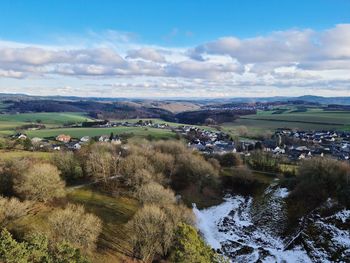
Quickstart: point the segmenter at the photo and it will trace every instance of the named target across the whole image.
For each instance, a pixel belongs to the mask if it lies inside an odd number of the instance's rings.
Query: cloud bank
[[[312,94],[330,96],[350,96],[350,24],[340,24],[326,30],[316,31],[309,29],[299,30],[295,29],[273,32],[267,35],[243,39],[232,36],[228,36],[187,48],[168,47],[145,45],[116,37],[111,40],[101,39],[97,42],[72,46],[64,45],[41,45],[0,41],[0,92],[23,92],[37,94],[109,96],[148,97],[157,96],[198,97],[291,95]]]

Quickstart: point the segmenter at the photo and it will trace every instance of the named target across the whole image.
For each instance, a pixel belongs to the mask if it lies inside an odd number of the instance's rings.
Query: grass
[[[50,152],[34,152],[18,150],[12,150],[8,151],[4,150],[0,150],[0,160],[8,160],[16,158],[31,158],[43,160],[49,160],[51,157],[52,153]]]
[[[38,120],[47,127],[49,128],[61,126],[67,123],[80,123],[85,121],[89,121],[93,120],[82,113],[78,112],[64,112],[66,113],[56,112],[46,113],[32,113],[10,114],[0,114],[0,136],[7,136],[15,133],[15,130],[20,128],[21,126],[32,123],[38,123]]]
[[[77,203],[84,205],[87,211],[95,214],[101,218],[103,222],[103,229],[98,242],[98,253],[96,256],[96,262],[112,262],[114,257],[121,258],[125,254],[130,255],[131,252],[128,240],[128,231],[125,224],[130,220],[139,207],[139,205],[137,201],[133,199],[125,197],[113,197],[86,188],[84,189],[76,189],[68,194],[68,199],[70,202]],[[117,260],[113,262],[119,262],[119,260]]]
[[[129,256],[130,256],[131,250],[128,240],[128,231],[125,224],[130,220],[139,207],[139,205],[137,201],[131,198],[123,197],[114,197],[101,193],[89,188],[82,188],[67,192],[67,202],[82,204],[88,212],[95,214],[103,221],[103,227],[101,235],[99,237],[97,251],[92,254],[92,262],[124,262],[123,260]],[[54,210],[56,208],[43,204],[36,204],[29,215],[18,220],[10,225],[10,229],[15,229],[19,232],[35,231],[39,231],[43,232],[48,231],[47,219]]]
[[[47,138],[54,137],[60,134],[66,134],[71,136],[74,138],[80,138],[83,136],[89,136],[94,137],[92,136],[109,135],[112,131],[115,135],[125,133],[133,133],[137,137],[147,137],[145,136],[150,135],[157,139],[167,139],[175,137],[175,133],[169,130],[165,129],[152,128],[138,127],[127,127],[121,126],[123,127],[101,128],[67,128],[49,129],[39,130],[27,131],[27,135],[32,138],[34,137]]]
[[[272,132],[278,128],[287,128],[303,130],[323,130],[327,129],[342,130],[350,130],[350,111],[324,111],[318,108],[308,108],[306,112],[292,112],[296,109],[291,108],[279,114],[273,114],[277,110],[267,111],[260,111],[255,115],[249,115],[243,116],[233,122],[222,124],[223,130],[235,136],[239,135],[240,126],[245,126],[248,130],[248,137],[253,137]]]
[[[44,124],[56,124],[60,125],[66,123],[80,123],[86,121],[93,120],[85,115],[85,113],[75,112],[41,112],[39,113],[31,113],[9,114],[0,114],[0,124],[3,122],[12,122],[31,123],[35,123],[39,120]]]
[[[321,109],[308,109],[304,112],[299,112],[287,111],[280,114],[274,114],[270,111],[265,112],[260,110],[256,115],[251,115],[243,116],[242,119],[264,120],[271,121],[280,121],[300,123],[306,123],[328,125],[342,125],[346,124],[350,125],[350,111],[325,111]]]

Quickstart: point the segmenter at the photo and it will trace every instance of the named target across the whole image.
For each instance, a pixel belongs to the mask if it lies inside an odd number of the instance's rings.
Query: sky
[[[178,98],[205,97],[253,97],[310,95],[333,96],[350,96],[350,0],[344,0],[263,0],[176,0],[172,1],[156,0],[141,1],[75,0],[48,1],[32,0],[21,1],[3,0],[0,4],[0,92],[45,95],[115,97],[174,97]]]

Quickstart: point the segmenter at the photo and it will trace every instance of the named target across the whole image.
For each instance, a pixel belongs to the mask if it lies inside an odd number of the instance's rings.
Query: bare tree
[[[101,232],[102,228],[102,223],[100,219],[95,215],[90,213],[86,213],[83,206],[79,205],[68,204],[66,208],[57,210],[52,213],[48,221],[50,226],[51,236],[54,240],[59,241],[67,241],[74,245],[84,249],[91,250],[95,248],[98,237]]]
[[[28,171],[15,178],[14,183],[14,188],[15,192],[19,194],[23,198],[37,201],[41,201],[45,202],[50,200],[54,198],[61,197],[65,195],[65,183],[61,180],[59,171],[56,167],[50,164],[46,163],[37,163],[32,166]]]
[[[21,202],[16,198],[10,198],[0,197],[0,226],[2,227],[6,227],[9,223],[26,215],[27,215],[33,203],[29,201],[25,201]]]
[[[136,196],[141,203],[148,204],[146,203],[153,204],[158,204],[162,206],[164,205],[173,204],[176,202],[175,196],[173,191],[169,189],[164,188],[163,186],[157,183],[152,182],[141,186],[136,193]]]

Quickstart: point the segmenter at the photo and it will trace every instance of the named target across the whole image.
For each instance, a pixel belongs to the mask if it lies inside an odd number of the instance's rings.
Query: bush
[[[252,152],[248,160],[248,165],[253,169],[261,171],[278,172],[279,172],[279,163],[278,159],[271,154],[266,152],[260,151],[255,151],[253,152]]]
[[[14,198],[8,198],[0,197],[0,225],[1,227],[5,227],[10,223],[16,220],[17,219],[27,215],[32,204],[32,203],[28,201],[20,202],[18,199]]]
[[[202,239],[194,227],[180,222],[175,235],[175,240],[174,245],[172,249],[171,261],[175,263],[191,262],[212,263],[219,263],[230,262],[222,257],[216,254]]]
[[[296,185],[290,196],[291,198],[295,198],[306,203],[311,208],[315,207],[323,202],[329,197],[336,198],[344,205],[349,207],[350,197],[348,194],[350,191],[350,166],[346,163],[331,159],[323,158],[314,158],[305,161],[300,165],[296,179],[297,179]]]
[[[217,155],[216,157],[219,161],[221,166],[228,167],[238,166],[242,165],[242,160],[239,154],[233,153],[226,153],[222,155]]]
[[[292,190],[287,199],[288,217],[290,230],[293,226],[297,225],[300,218],[306,215],[311,211],[319,206],[329,198],[337,199],[340,204],[350,208],[350,184],[349,180],[350,172],[349,164],[335,160],[323,158],[314,158],[312,159],[303,161],[299,168],[297,175],[291,182]]]
[[[246,167],[240,167],[238,168],[234,168],[230,170],[230,174],[222,177],[222,182],[224,187],[226,188],[230,188],[236,192],[243,194],[250,194],[254,191],[256,186],[258,186],[259,182],[258,181],[253,175],[251,171],[251,170]]]
[[[72,244],[77,247],[81,248],[85,250],[91,250],[95,249],[97,239],[102,229],[102,223],[100,219],[96,216],[92,214],[85,212],[84,206],[78,205],[68,204],[66,208],[62,209],[55,210],[50,216],[48,221],[50,226],[51,236],[56,242],[68,242]]]
[[[73,263],[88,263],[87,259],[81,255],[79,250],[73,247],[69,244],[65,242],[56,244],[49,244],[48,239],[44,236],[40,234],[33,234],[27,238],[28,240],[21,242],[19,242],[13,238],[11,234],[5,229],[3,229],[0,234],[0,261],[8,263],[25,263],[29,262],[44,263],[50,262],[55,263],[64,263],[68,262]]]
[[[37,163],[28,169],[28,171],[20,175],[15,179],[14,184],[14,188],[16,193],[23,198],[32,200],[45,202],[55,198],[61,197],[65,195],[65,189],[64,191],[65,184],[60,178],[60,174],[57,168],[51,164],[45,163]]]

